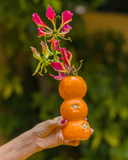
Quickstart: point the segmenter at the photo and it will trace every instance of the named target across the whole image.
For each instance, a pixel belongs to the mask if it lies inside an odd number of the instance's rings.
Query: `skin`
[[[62,133],[62,128],[66,125],[68,121],[67,120],[63,121],[63,118],[60,116],[58,117],[57,117],[52,120],[48,120],[41,123],[40,123],[30,130],[22,134],[16,138],[4,145],[0,147],[0,160],[24,160],[33,154],[39,151],[43,150],[47,148],[52,148],[61,145],[66,145],[75,146],[75,147],[79,145],[80,141],[67,141],[63,138]],[[62,123],[63,122],[63,125]]]

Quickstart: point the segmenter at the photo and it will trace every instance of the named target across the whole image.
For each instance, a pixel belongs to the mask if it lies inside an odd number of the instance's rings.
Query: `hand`
[[[44,122],[40,123],[37,125],[32,129],[34,137],[35,144],[37,151],[43,150],[43,149],[55,147],[61,145],[65,145],[78,146],[80,142],[81,141],[68,141],[63,138],[62,132],[62,128],[65,127],[68,121],[66,120],[62,120],[64,119],[60,116],[58,117],[57,117],[52,120],[48,120]]]

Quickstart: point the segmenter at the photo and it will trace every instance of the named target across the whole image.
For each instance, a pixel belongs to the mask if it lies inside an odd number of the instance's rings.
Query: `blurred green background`
[[[70,10],[74,13],[72,22],[70,22],[72,29],[67,36],[71,37],[73,43],[61,40],[61,47],[65,46],[73,55],[73,62],[77,68],[81,59],[84,59],[83,65],[79,73],[85,80],[89,89],[84,99],[88,106],[89,111],[87,117],[90,124],[95,131],[87,141],[81,141],[79,147],[62,146],[42,151],[31,156],[28,160],[128,160],[128,6],[128,0],[25,0],[0,0],[0,145],[1,145],[22,133],[30,129],[35,125],[40,122],[60,115],[59,110],[60,106],[63,101],[58,92],[58,86],[59,82],[55,80],[47,74],[43,77],[37,75],[33,77],[32,75],[38,62],[33,58],[30,46],[36,47],[38,51],[42,51],[40,44],[41,38],[38,38],[37,28],[36,24],[32,21],[32,13],[37,13],[47,25],[51,25],[45,14],[49,4],[55,11],[59,15],[66,10]],[[49,66],[48,72],[56,74]]]

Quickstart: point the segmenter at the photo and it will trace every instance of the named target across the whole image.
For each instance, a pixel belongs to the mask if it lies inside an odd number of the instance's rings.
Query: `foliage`
[[[87,118],[91,126],[95,131],[89,140],[81,142],[80,146],[76,148],[69,146],[61,146],[43,151],[31,156],[28,160],[44,159],[47,160],[93,160],[128,160],[128,126],[128,98],[127,94],[128,88],[128,53],[122,49],[126,41],[125,40],[122,34],[113,31],[109,31],[105,33],[99,32],[89,36],[84,30],[82,18],[74,13],[72,27],[73,29],[69,35],[72,37],[72,43],[62,42],[62,45],[66,45],[68,50],[71,51],[74,57],[74,62],[77,67],[79,64],[79,60],[84,59],[83,65],[78,74],[83,77],[87,83],[88,89],[86,96],[84,98],[88,106],[89,110]],[[31,45],[40,48],[40,38],[37,37],[37,31],[36,26],[33,22],[31,17],[32,13],[38,13],[43,20],[51,25],[45,17],[47,2],[58,14],[65,9],[70,9],[79,4],[88,4],[90,7],[94,1],[78,1],[68,0],[64,1],[56,0],[27,0],[29,1],[22,0],[2,1],[0,3],[0,33],[1,37],[0,42],[0,109],[0,128],[4,135],[8,136],[8,140],[17,136],[23,132],[31,128],[39,122],[59,115],[59,109],[62,102],[58,92],[58,85],[59,83],[47,74],[43,77],[38,76],[32,77],[32,74],[37,64],[36,60],[33,59],[30,47]],[[48,68],[50,73],[55,73],[52,68]]]

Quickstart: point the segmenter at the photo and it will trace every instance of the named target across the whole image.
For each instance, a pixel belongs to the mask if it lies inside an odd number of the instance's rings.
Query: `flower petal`
[[[67,10],[66,11],[62,13],[62,20],[61,24],[65,24],[71,21],[72,19],[73,13],[70,12],[72,11]]]
[[[72,56],[71,52],[67,51],[65,47],[65,49],[67,58],[71,64]]]
[[[43,32],[43,28],[39,28],[38,26],[37,30],[38,28],[38,37],[44,36],[46,34]]]
[[[38,28],[38,37],[49,35],[52,33],[48,32],[50,33],[46,32],[45,31],[44,33],[43,28],[38,27],[37,30]]]
[[[69,72],[71,69],[71,65],[72,55],[68,50],[67,52],[66,48],[61,48],[61,53],[62,53],[65,66]],[[60,51],[60,49],[56,49],[59,51]],[[62,60],[62,58],[58,58],[61,60]]]
[[[52,48],[56,50],[58,47],[58,41],[57,40],[55,40],[54,36],[51,40],[47,40],[52,44]],[[59,41],[60,42],[60,39]]]
[[[47,26],[41,19],[37,13],[34,13],[32,14],[33,20],[39,27],[47,27]]]
[[[46,44],[42,41],[41,40],[42,52],[45,52],[43,51],[47,49],[47,48]]]
[[[33,57],[38,60],[40,61],[41,59],[40,53],[35,49],[37,48],[31,47],[30,46],[32,53],[33,51]]]
[[[56,76],[53,75],[49,73],[51,77],[52,77],[57,80],[61,80],[63,78],[67,76],[69,76],[69,74],[65,74],[61,72],[60,71],[60,75]]]
[[[42,41],[41,40],[42,51],[42,55],[43,53],[44,57],[48,58],[49,54],[49,52],[48,52],[46,44]]]
[[[68,73],[68,71],[64,66],[62,62],[51,62],[51,66],[55,71]]]
[[[62,31],[60,35],[65,36],[70,30],[71,29],[73,28],[68,24],[70,23],[67,23],[63,26]]]
[[[48,8],[46,14],[47,18],[53,23],[55,22],[55,13],[53,9],[48,5]]]
[[[59,60],[62,61],[62,57],[59,57]]]
[[[39,72],[41,66],[41,62],[39,62],[36,68],[36,69],[32,75],[34,76],[35,74]]]

